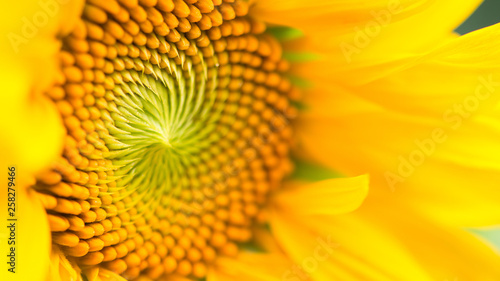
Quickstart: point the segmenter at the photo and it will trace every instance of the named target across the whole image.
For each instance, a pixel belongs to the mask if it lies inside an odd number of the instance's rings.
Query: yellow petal
[[[19,167],[16,171],[16,185],[15,189],[16,201],[8,201],[15,202],[15,210],[10,210],[7,214],[7,177],[2,177],[1,182],[5,193],[0,198],[1,205],[6,207],[0,211],[0,219],[5,224],[0,230],[0,254],[4,259],[2,271],[0,269],[0,280],[19,281],[45,281],[49,266],[50,242],[50,231],[44,208],[38,200],[35,194],[31,190],[21,187],[28,184],[22,177],[23,170]],[[7,256],[12,254],[13,252],[16,258],[8,258],[8,262],[13,261],[13,264],[7,264]],[[12,218],[17,219],[16,221],[6,221]],[[14,273],[8,271],[9,268],[13,268]],[[15,224],[10,229],[7,225]],[[5,168],[5,173],[7,176],[7,168]],[[13,211],[14,216],[9,215]]]
[[[497,94],[500,90],[500,72],[498,68],[500,53],[500,45],[496,39],[500,34],[500,24],[475,31],[450,41],[437,49],[425,55],[402,59],[398,62],[384,65],[373,65],[363,70],[358,70],[360,78],[350,80],[344,79],[346,87],[353,93],[369,100],[374,101],[388,108],[405,112],[425,114],[432,114],[437,117],[442,117],[448,109],[453,109],[456,104],[467,107],[469,111],[481,111],[488,104],[494,104],[500,101]],[[317,79],[319,81],[328,82],[324,74]],[[382,73],[377,77],[374,73]],[[354,83],[360,87],[353,87]],[[345,73],[344,78],[349,75]]]
[[[286,272],[292,269],[292,264],[286,257],[279,253],[258,253],[243,251],[235,258],[228,258],[222,257],[217,260],[216,265],[208,272],[207,281],[231,281],[235,280],[248,281],[260,280],[265,281],[280,281],[286,274]]]
[[[500,276],[500,270],[497,265],[499,258],[492,250],[471,235],[461,231],[446,229],[435,225],[408,211],[403,207],[386,208],[380,204],[375,208],[361,208],[363,211],[337,216],[293,216],[276,210],[271,218],[271,229],[278,242],[290,258],[307,274],[314,280],[447,280],[497,280]],[[290,274],[286,280],[295,280],[296,275]]]
[[[409,178],[405,182],[396,184],[394,196],[428,217],[441,223],[469,227],[475,227],[487,225],[497,225],[500,221],[500,192],[496,184],[500,179],[499,171],[482,169],[476,169],[453,163],[436,161],[432,160],[422,166]],[[387,186],[387,181],[383,178],[384,182],[374,183],[380,186]]]
[[[0,46],[3,71],[7,72],[13,62],[25,71],[25,75],[34,83],[30,85],[39,90],[48,87],[54,78],[56,64],[55,56],[61,45],[57,37],[68,32],[72,29],[83,9],[83,0],[69,0],[65,1],[49,0],[40,1],[32,0],[22,0],[14,3],[10,2],[2,2],[0,5]],[[42,66],[44,71],[39,71]]]
[[[56,155],[60,153],[64,131],[58,114],[54,106],[44,96],[43,91],[56,80],[57,62],[56,55],[61,45],[56,36],[64,33],[72,27],[83,7],[83,1],[58,1],[52,0],[40,1],[28,0],[15,2],[1,2],[0,7],[0,57],[2,64],[0,71],[0,81],[3,87],[0,96],[2,100],[0,107],[0,146],[2,150],[1,166],[16,165],[22,166],[26,174],[35,172],[43,168],[54,159]]]
[[[302,215],[311,215],[315,214],[332,215],[349,212],[358,208],[365,198],[368,192],[368,177],[367,175],[350,178],[345,178],[331,179],[313,183],[305,184],[297,184],[292,187],[279,192],[275,196],[273,202],[279,208],[285,212],[296,213]]]
[[[298,28],[303,31],[306,37],[304,41],[308,42],[308,49],[301,49],[309,52],[313,51],[328,55],[335,61],[344,65],[348,63],[365,61],[397,56],[403,54],[423,51],[446,38],[459,24],[468,17],[481,2],[477,0],[456,2],[449,0],[442,1],[422,0],[388,1],[315,1],[313,3],[304,1],[287,1],[277,0],[271,1],[257,0],[251,14],[267,22]],[[398,38],[396,43],[393,38]]]
[[[278,242],[284,250],[301,268],[302,272],[311,276],[313,280],[321,281],[328,280],[430,280],[418,264],[397,240],[384,236],[383,232],[377,229],[372,229],[355,220],[345,221],[341,218],[335,219],[314,219],[310,217],[303,218],[287,216],[282,213],[276,213],[271,220],[271,228]],[[318,224],[319,229],[315,229],[308,225],[304,224],[304,220],[309,220],[310,224]],[[287,279],[292,280],[293,273]]]
[[[500,155],[500,150],[495,139],[500,137],[500,125],[491,117],[482,115],[474,117],[464,118],[457,114],[449,115],[449,119],[437,119],[380,110],[354,112],[350,114],[326,116],[321,114],[321,107],[318,112],[304,113],[298,123],[299,129],[297,133],[303,148],[313,159],[319,159],[322,163],[352,174],[370,171],[396,170],[403,157],[414,166],[419,166],[433,159],[445,162],[455,163],[472,168],[500,169],[500,163],[496,160]],[[357,161],[362,158],[366,161]]]
[[[403,206],[404,202],[389,202],[382,208],[379,203],[377,208],[367,207],[359,210],[359,217],[363,217],[368,222],[375,223],[382,228],[388,229],[390,233],[399,239],[405,246],[415,256],[427,271],[431,273],[433,280],[453,279],[462,280],[498,280],[500,273],[498,266],[499,258],[498,254],[493,251],[491,247],[468,232],[454,228],[449,228],[432,222],[428,222],[415,213]]]
[[[40,96],[32,96],[30,87],[31,82],[24,75],[23,70],[13,66],[8,72],[0,72],[1,77],[10,80],[4,84],[4,90],[1,98],[3,102],[0,106],[0,146],[3,154],[0,163],[2,166],[13,165],[20,167],[28,174],[36,172],[45,167],[61,153],[64,131],[63,126],[58,113],[54,105],[45,98]]]
[[[326,107],[304,114],[298,124],[299,154],[348,175],[369,173],[371,180],[371,193],[379,193],[381,197],[388,196],[395,196],[427,214],[434,219],[463,226],[479,226],[485,224],[498,223],[500,219],[500,192],[494,185],[498,177],[500,151],[496,140],[500,137],[500,129],[497,123],[484,116],[463,120],[463,124],[457,128],[441,119],[425,118],[386,111],[379,109],[359,106],[359,110],[351,114],[343,113],[336,114],[327,112]],[[362,102],[356,98],[352,100]]]

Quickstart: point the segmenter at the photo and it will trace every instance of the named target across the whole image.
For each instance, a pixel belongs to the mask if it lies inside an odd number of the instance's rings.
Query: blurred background
[[[464,34],[472,31],[478,29],[500,22],[500,0],[485,0],[481,5],[476,11],[476,12],[469,17],[463,24],[456,29],[456,32],[460,34]]]

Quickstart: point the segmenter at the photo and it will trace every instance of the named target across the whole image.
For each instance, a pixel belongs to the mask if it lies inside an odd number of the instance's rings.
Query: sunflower
[[[10,216],[19,218],[17,280],[265,280],[443,280],[447,279],[492,280],[500,278],[499,257],[469,234],[438,224],[426,211],[384,195],[378,178],[365,206],[355,212],[368,194],[368,172],[379,177],[378,158],[357,158],[368,149],[366,137],[349,139],[349,132],[372,134],[394,120],[415,118],[408,130],[426,122],[419,110],[436,110],[431,106],[414,107],[415,115],[405,114],[404,102],[391,107],[366,92],[390,91],[398,78],[417,75],[443,54],[450,55],[469,40],[456,40],[450,32],[478,3],[456,4],[443,19],[443,9],[448,9],[448,1],[370,1],[318,1],[312,4],[295,1],[129,0],[105,1],[89,0],[84,3],[56,1],[30,3],[8,10],[2,56],[7,89],[2,107],[3,150],[2,165],[17,171],[9,175],[16,184],[18,211]],[[435,43],[450,44],[430,53],[421,54]],[[423,20],[432,27],[409,29]],[[341,178],[331,170],[335,169],[353,177]],[[404,42],[394,47],[394,38]],[[368,152],[375,154],[386,150],[375,149]],[[292,150],[300,160],[291,158]]]

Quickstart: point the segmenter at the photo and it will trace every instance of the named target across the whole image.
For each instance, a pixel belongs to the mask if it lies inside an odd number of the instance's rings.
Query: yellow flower
[[[435,223],[419,203],[398,194],[389,197],[379,176],[386,163],[379,154],[387,151],[368,146],[389,140],[380,137],[386,126],[402,125],[391,137],[429,125],[424,117],[403,113],[408,107],[390,92],[408,88],[395,82],[406,77],[419,78],[416,87],[428,82],[417,77],[444,54],[457,61],[454,51],[467,52],[467,39],[452,40],[451,31],[477,3],[453,4],[454,11],[448,11],[451,1],[351,1],[318,1],[311,3],[295,1],[127,0],[109,1],[89,0],[84,4],[50,0],[21,5],[1,19],[9,23],[3,33],[7,39],[3,77],[9,91],[2,106],[2,147],[7,155],[0,164],[16,169],[18,208],[18,275],[3,271],[4,280],[92,280],[187,280],[206,277],[210,280],[445,280],[496,280],[500,276],[499,257],[469,234]],[[298,161],[294,176],[290,150],[310,161],[314,160],[348,174],[352,178],[337,178],[328,170],[315,178],[321,167]],[[412,113],[439,112],[440,106],[417,105]],[[374,189],[362,208],[355,212],[368,194],[368,172],[374,175]],[[451,40],[449,45],[425,55],[418,54],[433,45]],[[417,101],[429,88],[412,88]],[[387,93],[396,102],[385,105],[383,95]],[[280,26],[296,27],[304,34],[297,39],[297,32]],[[380,91],[382,97],[372,97],[369,90]],[[405,137],[395,143],[406,149]],[[312,87],[299,90],[304,81]],[[284,58],[301,61],[291,65]],[[32,233],[42,234],[31,239]]]

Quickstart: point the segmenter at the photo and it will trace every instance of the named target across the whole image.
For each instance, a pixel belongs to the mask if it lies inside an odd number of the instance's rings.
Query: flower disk
[[[67,131],[63,153],[52,170],[39,176],[35,187],[47,210],[54,244],[59,245],[72,262],[83,269],[97,266],[109,269],[130,279],[145,276],[154,279],[172,274],[204,278],[209,264],[219,255],[236,255],[238,243],[251,239],[251,225],[257,220],[270,191],[279,187],[283,179],[292,169],[289,153],[292,137],[290,119],[297,113],[291,102],[298,94],[284,74],[289,64],[282,60],[280,44],[266,31],[266,25],[248,15],[248,2],[236,0],[125,0],[111,1],[87,0],[81,17],[71,34],[64,38],[60,54],[61,74],[57,83],[47,93],[57,106]]]

